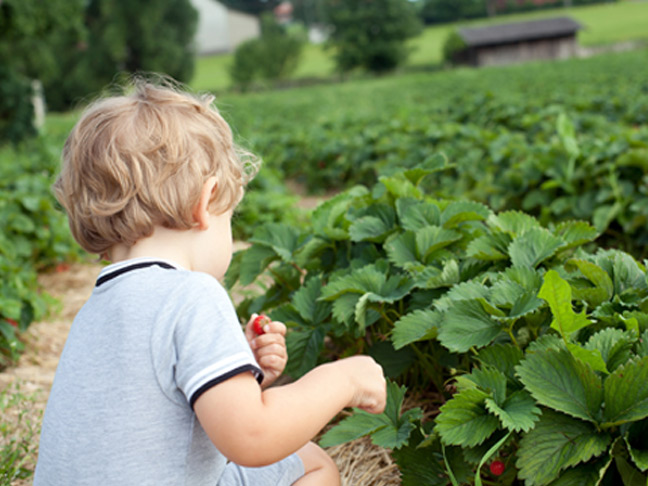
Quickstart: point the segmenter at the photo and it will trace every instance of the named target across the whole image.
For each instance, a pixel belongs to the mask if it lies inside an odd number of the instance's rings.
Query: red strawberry
[[[505,469],[505,465],[502,461],[496,460],[490,464],[490,470],[493,475],[498,476],[502,475],[504,473]]]
[[[5,318],[6,321],[12,326],[16,328],[18,327],[18,322],[10,318]]]
[[[267,324],[271,322],[270,318],[262,314],[261,314],[254,319],[253,324],[253,329],[256,334],[259,335],[265,334],[263,327]]]
[[[69,270],[70,266],[68,263],[62,262],[63,263],[58,263],[56,266],[56,272],[59,273],[65,272]]]

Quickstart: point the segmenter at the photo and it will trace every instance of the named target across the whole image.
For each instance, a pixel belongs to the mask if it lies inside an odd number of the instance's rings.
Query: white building
[[[190,0],[200,15],[195,39],[198,55],[204,55],[218,53],[232,52],[240,44],[249,39],[258,37],[260,33],[260,23],[258,17],[229,9],[216,0]]]

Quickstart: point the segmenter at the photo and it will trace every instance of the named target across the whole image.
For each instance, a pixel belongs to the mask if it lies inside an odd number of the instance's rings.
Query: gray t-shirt
[[[202,392],[238,373],[251,372],[261,382],[262,374],[242,331],[231,300],[217,280],[206,274],[184,270],[171,262],[154,259],[135,259],[107,266],[101,273],[93,293],[74,320],[58,367],[44,417],[34,484],[38,486],[113,485],[215,485],[225,468],[226,460],[209,440],[193,412],[192,405]]]

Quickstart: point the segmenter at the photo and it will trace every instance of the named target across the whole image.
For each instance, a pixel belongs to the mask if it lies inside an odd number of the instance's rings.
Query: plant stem
[[[428,374],[430,379],[433,383],[438,391],[441,392],[443,391],[443,382],[439,380],[439,375],[440,375],[438,367],[434,362],[431,362],[427,355],[421,351],[418,347],[411,343],[410,346],[414,351],[420,361],[422,366]]]

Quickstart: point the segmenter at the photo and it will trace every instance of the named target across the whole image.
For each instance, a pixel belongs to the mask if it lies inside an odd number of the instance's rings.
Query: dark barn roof
[[[503,24],[485,27],[473,28],[462,28],[458,30],[459,35],[463,38],[464,42],[470,47],[505,44],[547,38],[561,37],[574,34],[583,26],[569,17],[552,18],[525,22]]]

